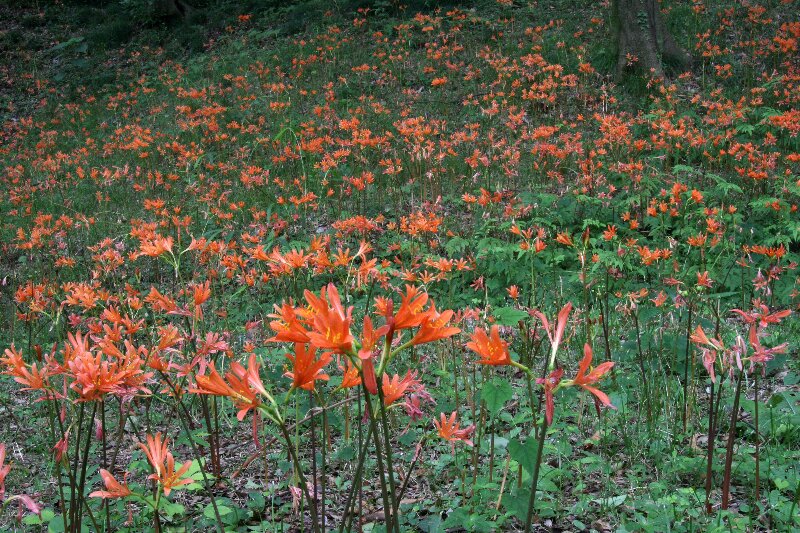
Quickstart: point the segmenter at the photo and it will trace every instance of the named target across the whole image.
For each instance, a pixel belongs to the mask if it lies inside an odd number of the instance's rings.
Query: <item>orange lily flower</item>
[[[404,395],[410,387],[414,388],[421,383],[416,378],[416,372],[408,371],[405,377],[401,381],[400,376],[396,374],[390,379],[387,374],[383,374],[382,384],[382,388],[384,396],[384,406],[389,406]]]
[[[566,246],[570,246],[571,247],[575,245],[569,233],[567,232],[562,233],[557,233],[556,242],[557,242]]]
[[[700,325],[696,329],[689,339],[696,344],[706,345],[715,350],[723,350],[724,346],[720,340],[716,339],[709,339]]]
[[[293,372],[285,372],[284,376],[293,380],[292,387],[312,391],[315,389],[315,380],[328,380],[329,376],[322,371],[322,368],[332,361],[332,356],[330,352],[325,352],[318,361],[315,358],[316,349],[312,347],[307,348],[305,344],[297,343],[294,345],[295,351],[294,355],[288,353],[284,355],[293,363]]]
[[[784,318],[788,317],[793,312],[789,309],[780,311],[770,314],[767,306],[756,300],[754,303],[754,309],[750,312],[745,312],[739,309],[732,309],[732,312],[737,313],[744,319],[745,323],[750,324],[758,323],[759,327],[763,328],[768,326],[770,324],[777,324]]]
[[[703,287],[710,288],[714,282],[709,276],[709,272],[707,271],[701,273],[697,272],[697,281],[696,285],[699,287]]]
[[[295,308],[285,302],[280,308],[275,304],[276,313],[267,316],[277,319],[270,322],[270,326],[277,334],[268,341],[277,342],[284,342],[305,343],[309,342],[308,332],[303,326],[298,318]]]
[[[362,332],[361,347],[358,353],[360,359],[364,360],[373,357],[378,340],[388,332],[389,326],[385,325],[375,330],[371,317],[367,316],[364,319]]]
[[[138,445],[144,452],[148,460],[158,475],[163,468],[163,464],[166,457],[167,449],[167,439],[162,440],[162,436],[160,432],[157,432],[155,436],[149,435],[146,436],[147,445],[138,442]]]
[[[510,298],[517,301],[520,295],[519,291],[519,287],[516,285],[510,285],[506,290]]]
[[[236,394],[233,398],[235,405],[239,410],[237,417],[240,421],[243,420],[249,410],[257,408],[261,403],[257,395],[258,390],[253,390],[251,383],[252,374],[237,362],[231,364],[231,370],[226,374],[226,378],[229,384]],[[255,379],[260,384],[260,379],[256,373]],[[263,390],[263,383],[260,388]]]
[[[173,325],[167,325],[162,327],[158,328],[158,339],[159,339],[157,348],[153,350],[157,352],[170,351],[178,351],[173,347],[183,340],[177,328]]]
[[[210,375],[198,375],[195,379],[197,387],[189,390],[190,393],[207,394],[230,397],[235,396],[235,392],[224,380],[220,374],[216,370],[213,363],[209,366],[210,370]]]
[[[36,363],[32,363],[29,370],[20,353],[12,345],[10,349],[5,349],[5,357],[0,358],[0,363],[8,369],[0,373],[12,376],[16,382],[24,386],[21,390],[41,390],[45,394],[36,401],[47,399],[53,394],[47,390],[49,380],[48,367],[44,366],[40,371]]]
[[[151,304],[153,310],[170,314],[180,314],[178,306],[176,302],[168,297],[161,294],[155,287],[151,287],[151,291],[145,299],[147,303]]]
[[[160,237],[147,241],[142,241],[140,244],[140,254],[145,256],[156,257],[164,253],[172,253],[172,249],[174,242],[172,235],[165,238]]]
[[[401,298],[401,305],[393,319],[388,320],[392,331],[415,327],[420,325],[427,319],[429,312],[423,310],[428,298],[428,294],[419,290],[421,289],[406,284],[406,293]]]
[[[53,450],[55,462],[59,463],[66,458],[66,454],[69,448],[69,434],[70,430],[68,428],[61,439],[54,445]]]
[[[440,421],[434,420],[434,424],[440,436],[445,440],[452,443],[458,441],[462,441],[467,445],[473,447],[473,442],[468,438],[475,431],[475,426],[471,425],[465,428],[459,428],[459,424],[456,420],[456,411],[453,411],[449,418],[443,413],[440,413]]]
[[[256,354],[251,354],[248,361],[248,367],[246,372],[244,375],[247,379],[248,382],[256,391],[265,396],[269,396],[264,386],[259,374],[259,366],[256,360]]]
[[[352,306],[345,311],[342,305],[338,292],[333,284],[323,287],[318,297],[306,289],[305,296],[307,301],[312,310],[311,321],[314,330],[308,334],[311,344],[317,348],[331,350],[335,353],[345,353],[351,351],[354,338],[350,332],[350,326],[352,322]]]
[[[347,360],[346,367],[339,365],[339,367],[343,372],[342,382],[338,388],[345,389],[360,385],[362,381],[358,368],[349,360]]]
[[[118,364],[103,360],[101,354],[94,355],[90,352],[85,352],[67,363],[70,371],[74,376],[74,382],[69,386],[81,396],[80,401],[90,401],[98,399],[108,393],[120,391],[130,371],[122,368]]]
[[[410,344],[417,345],[427,343],[453,336],[462,331],[457,327],[446,327],[453,315],[453,310],[446,310],[441,313],[437,312],[433,303],[428,313],[420,328],[412,339]]]
[[[175,472],[175,463],[173,455],[167,451],[166,460],[166,468],[163,475],[157,478],[162,487],[165,496],[169,496],[169,494],[173,488],[193,483],[195,481],[191,478],[181,479],[183,475],[188,471],[192,464],[191,460],[184,462]],[[155,479],[154,474],[148,477]]]
[[[394,302],[389,298],[383,296],[379,296],[375,298],[375,304],[376,312],[380,315],[384,317],[388,320],[392,316],[394,312]]]
[[[119,483],[109,471],[104,469],[100,469],[100,473],[104,483],[106,490],[101,490],[95,491],[89,494],[90,497],[110,498],[123,498],[129,496],[132,492],[125,481],[127,477],[127,472],[124,477],[123,483]]]
[[[709,339],[700,325],[696,329],[690,337],[691,342],[699,345],[701,352],[703,364],[710,376],[712,383],[716,383],[716,378],[714,365],[717,359],[718,353],[724,351],[725,347],[719,339]]]
[[[486,364],[496,366],[512,364],[508,348],[508,343],[500,338],[499,333],[499,326],[493,325],[491,329],[490,336],[488,336],[483,328],[477,328],[471,337],[471,342],[467,343],[466,347],[480,355],[479,364]]]
[[[140,443],[137,444],[145,453],[155,472],[147,478],[155,480],[161,485],[165,496],[168,496],[172,488],[192,483],[193,479],[180,479],[191,467],[192,461],[188,461],[182,464],[176,473],[175,468],[175,463],[173,455],[167,449],[167,439],[162,440],[161,432],[158,432],[155,436],[147,435],[147,445]]]
[[[762,346],[758,336],[758,332],[755,324],[750,326],[749,337],[749,341],[754,351],[753,355],[748,358],[751,363],[765,363],[773,359],[774,354],[786,353],[788,346],[788,341],[772,348],[766,348]]]
[[[231,370],[225,376],[227,383],[215,369],[213,362],[210,366],[210,376],[200,375],[196,376],[197,387],[189,390],[190,393],[218,395],[231,398],[238,409],[237,418],[242,421],[249,410],[257,408],[261,403],[258,397],[257,392],[267,395],[258,376],[253,354],[251,361],[252,370],[246,370],[239,362],[234,362],[231,366]],[[254,380],[260,385],[260,389],[252,384]],[[255,373],[254,378],[251,372]]]
[[[590,370],[593,356],[593,352],[591,347],[588,343],[584,345],[584,356],[580,363],[578,373],[571,383],[579,386],[593,394],[602,404],[608,407],[615,408],[606,394],[598,389],[592,386],[596,383],[614,366],[614,362],[605,362]]]
[[[193,287],[194,318],[197,321],[202,321],[203,317],[202,304],[208,300],[211,295],[210,280],[207,280],[203,283],[198,284]]]

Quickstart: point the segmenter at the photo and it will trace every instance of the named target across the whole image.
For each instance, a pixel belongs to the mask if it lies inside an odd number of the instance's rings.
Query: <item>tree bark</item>
[[[614,24],[618,47],[618,59],[616,69],[618,78],[632,69],[659,77],[664,76],[664,62],[684,69],[690,67],[692,62],[691,56],[679,46],[664,24],[658,0],[614,0],[612,6]]]
[[[183,0],[159,0],[156,3],[156,10],[160,16],[184,18],[192,11],[192,6]]]

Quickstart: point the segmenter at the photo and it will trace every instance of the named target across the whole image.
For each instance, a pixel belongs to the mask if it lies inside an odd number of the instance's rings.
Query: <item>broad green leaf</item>
[[[252,491],[248,493],[248,497],[247,506],[253,509],[259,510],[264,508],[266,504],[264,496],[262,492],[258,491]]]
[[[481,390],[481,398],[485,403],[486,407],[492,415],[496,415],[504,406],[507,401],[511,399],[513,392],[511,385],[506,380],[499,377],[494,377],[491,381],[485,382]]]
[[[605,508],[613,507],[617,507],[621,505],[626,499],[628,495],[622,494],[624,495],[620,495],[612,497],[596,499],[591,500]]]
[[[530,316],[526,311],[519,310],[513,307],[502,307],[494,310],[493,313],[497,324],[511,326],[515,326],[520,321]]]
[[[725,180],[721,177],[715,174],[708,174],[708,176],[715,181],[717,186],[716,188],[724,194],[726,194],[731,191],[733,191],[739,194],[744,193],[741,187]]]
[[[229,507],[217,504],[217,507],[220,517],[223,517],[233,512],[233,510]],[[213,505],[209,504],[205,508],[203,512],[205,517],[214,520],[215,516]]]
[[[166,499],[162,499],[160,503],[160,508],[170,519],[177,515],[183,514],[185,512],[185,508],[182,504],[166,501]]]
[[[55,45],[50,50],[51,52],[58,51],[62,50],[76,44],[80,43],[84,41],[84,37],[73,37],[73,38]]]
[[[528,437],[526,441],[522,443],[518,438],[510,439],[507,447],[512,459],[521,465],[526,472],[532,473],[534,468],[538,446],[536,439],[532,437]]]
[[[672,167],[673,172],[684,172],[691,173],[695,171],[696,170],[692,167],[686,165],[680,164],[679,164]]]
[[[36,514],[28,514],[23,518],[22,523],[28,525],[38,525],[50,522],[55,515],[54,511],[51,509],[43,509],[41,512],[41,516]]]
[[[56,515],[48,524],[48,533],[61,533],[65,531],[64,519],[62,515]]]

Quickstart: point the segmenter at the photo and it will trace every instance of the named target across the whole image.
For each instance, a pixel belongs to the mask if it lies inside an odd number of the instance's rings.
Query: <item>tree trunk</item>
[[[659,77],[664,75],[663,62],[685,69],[691,67],[692,57],[678,45],[664,24],[658,0],[613,0],[612,11],[618,47],[617,76],[622,76],[626,71],[635,70]]]
[[[156,3],[156,10],[159,16],[166,17],[172,17],[185,18],[192,10],[192,6],[183,0],[158,0]]]

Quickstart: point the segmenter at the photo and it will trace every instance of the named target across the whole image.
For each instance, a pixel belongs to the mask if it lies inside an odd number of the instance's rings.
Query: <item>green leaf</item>
[[[767,407],[772,408],[774,408],[778,406],[785,401],[783,396],[779,394],[774,394],[776,395],[771,396],[769,400],[766,403]]]
[[[413,444],[418,440],[419,436],[418,431],[414,430],[415,429],[410,429],[402,434],[398,439],[400,443],[406,446],[409,446]]]
[[[76,44],[80,43],[84,41],[84,37],[73,37],[73,38],[55,45],[49,50],[53,52],[62,50]]]
[[[48,524],[48,533],[61,533],[65,531],[64,519],[62,515],[58,515],[53,518]]]
[[[717,187],[716,188],[724,194],[726,194],[731,191],[734,191],[735,193],[742,194],[743,192],[742,188],[737,185],[732,183],[725,180],[721,177],[715,174],[708,174],[708,177],[712,178],[716,183]]]
[[[527,514],[530,496],[530,489],[518,488],[510,494],[504,494],[502,497],[502,502],[506,509],[516,516],[524,520],[524,518]]]
[[[160,504],[160,509],[165,513],[167,517],[171,519],[177,515],[182,515],[185,511],[185,507],[181,504],[168,501],[164,498]]]
[[[336,460],[343,461],[352,461],[356,456],[356,449],[354,445],[346,444],[339,449],[334,455]]]
[[[189,490],[199,490],[203,488],[201,482],[203,479],[203,474],[201,470],[202,466],[201,462],[197,461],[193,461],[189,468],[185,477],[193,479],[193,482],[182,486],[176,487],[172,490],[178,490],[182,489]]]
[[[28,514],[23,518],[22,522],[27,525],[38,525],[50,522],[55,515],[54,511],[51,509],[43,509],[40,516],[36,514]]]
[[[511,512],[514,516],[521,517],[522,521],[526,517],[529,505],[530,489],[522,487],[514,489],[511,494],[504,494],[502,498],[502,502],[506,509]],[[537,515],[541,518],[550,517],[554,515],[554,506],[552,502],[547,501],[538,496],[535,507]]]
[[[248,493],[248,497],[247,506],[252,509],[259,510],[264,509],[266,504],[264,496],[262,492],[258,491],[252,491]]]
[[[481,390],[481,398],[485,403],[487,409],[494,417],[504,406],[507,401],[511,399],[513,392],[511,385],[505,380],[495,376],[491,381],[485,382]]]
[[[494,310],[493,315],[496,319],[496,323],[500,325],[515,326],[519,321],[523,320],[529,316],[527,312],[513,307],[502,307]]]
[[[494,530],[493,525],[484,517],[479,514],[468,514],[466,509],[459,508],[452,511],[443,524],[443,528],[460,528],[469,531],[481,532]]]
[[[708,299],[721,299],[728,298],[728,297],[740,294],[739,291],[727,291],[729,292],[724,292],[709,294],[707,296]]]
[[[512,459],[521,465],[526,472],[532,473],[535,466],[538,444],[534,438],[530,437],[523,443],[517,438],[511,439],[508,444],[508,450]]]
[[[686,172],[691,173],[695,171],[696,170],[692,167],[686,165],[680,164],[679,164],[672,167],[673,172]]]
[[[469,516],[466,509],[462,508],[457,508],[450,513],[445,521],[442,525],[446,528],[451,527],[460,527],[466,529],[467,524],[469,520]]]
[[[214,520],[215,518],[214,509],[212,505],[208,504],[205,508],[203,512],[204,516],[209,519]],[[229,507],[221,505],[216,505],[219,512],[220,517],[223,517],[233,512],[233,510]]]
[[[436,514],[434,514],[419,522],[418,526],[423,532],[428,533],[442,531],[443,523],[441,517]]]
[[[775,478],[772,480],[775,486],[778,490],[786,490],[790,485],[789,481],[783,478]]]
[[[469,241],[457,236],[449,240],[445,245],[445,249],[451,256],[457,253],[463,252],[469,246]]]
[[[626,499],[628,495],[620,495],[608,498],[594,499],[592,501],[599,504],[604,508],[614,508],[620,506]]]

